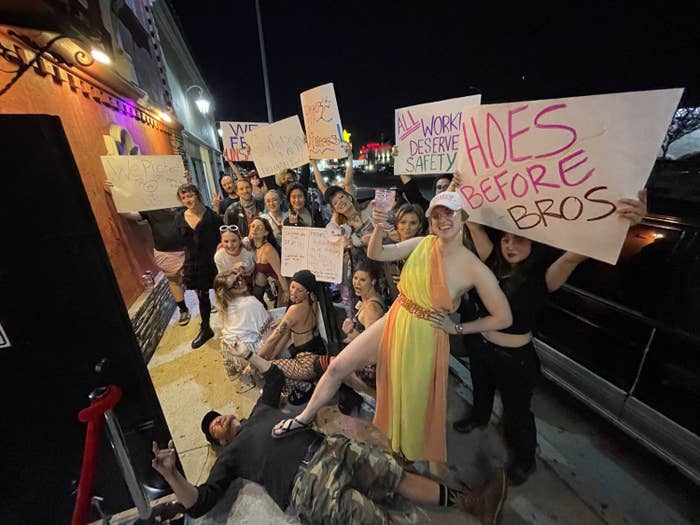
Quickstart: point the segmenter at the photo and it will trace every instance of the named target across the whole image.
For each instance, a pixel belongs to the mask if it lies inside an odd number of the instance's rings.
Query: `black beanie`
[[[219,445],[218,441],[210,434],[209,428],[212,421],[217,417],[221,415],[220,413],[212,410],[207,413],[203,418],[201,424],[201,429],[207,439],[211,444],[215,445]]]
[[[297,282],[303,286],[310,292],[316,292],[317,282],[315,276],[311,271],[307,270],[299,270],[292,276],[292,280]]]

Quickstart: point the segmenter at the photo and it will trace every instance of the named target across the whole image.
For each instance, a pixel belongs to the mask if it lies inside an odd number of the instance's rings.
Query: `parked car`
[[[684,182],[682,176],[700,178],[700,173],[692,171],[674,174],[681,184],[672,192],[673,185],[652,184],[671,180],[670,175],[652,179],[650,189],[650,215],[639,225],[629,230],[618,264],[614,266],[591,260],[579,265],[565,286],[551,296],[539,322],[536,343],[544,376],[559,385],[700,484],[700,219],[697,215],[700,192]]]

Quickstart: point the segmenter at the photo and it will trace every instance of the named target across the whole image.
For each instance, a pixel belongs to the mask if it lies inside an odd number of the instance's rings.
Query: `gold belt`
[[[405,309],[410,313],[415,316],[422,319],[429,320],[432,313],[432,311],[424,308],[419,305],[411,300],[403,294],[398,294],[397,300],[401,306]]]

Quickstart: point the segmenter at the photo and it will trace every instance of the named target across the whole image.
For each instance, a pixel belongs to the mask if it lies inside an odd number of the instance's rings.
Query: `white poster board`
[[[470,220],[613,264],[617,261],[629,224],[615,213],[619,198],[637,198],[637,192],[644,187],[682,94],[682,88],[469,107],[463,109],[458,167],[462,177],[461,191],[470,209]]]
[[[341,122],[333,84],[330,83],[302,92],[300,96],[309,154],[310,159],[335,159],[347,157],[343,147],[343,128]]]
[[[252,151],[249,156],[245,149],[246,143],[245,138],[245,134],[258,127],[268,125],[268,123],[252,122],[239,122],[223,121],[218,124],[222,133],[223,155],[224,159],[230,162],[238,162],[253,161]]]
[[[102,163],[107,177],[113,184],[112,195],[117,211],[122,212],[134,212],[182,206],[177,196],[177,190],[184,181],[184,166],[180,155],[125,155],[123,156],[101,156]]]
[[[465,106],[476,106],[480,104],[481,94],[468,96],[395,109],[395,131],[397,154],[394,160],[394,174],[421,175],[455,172],[459,143],[459,132],[462,121],[462,111]]]
[[[245,134],[245,139],[250,146],[257,172],[263,177],[274,175],[284,168],[293,168],[309,163],[309,157],[304,135],[299,118],[295,115],[268,125],[256,128]]]
[[[340,283],[342,279],[343,243],[339,242],[332,243],[327,238],[325,228],[302,227],[284,227],[282,231],[281,262],[281,271],[283,276],[290,277],[297,271],[306,269],[313,272],[319,282]]]

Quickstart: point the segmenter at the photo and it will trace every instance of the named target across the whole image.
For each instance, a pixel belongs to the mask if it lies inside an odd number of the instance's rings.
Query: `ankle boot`
[[[205,343],[215,335],[213,331],[208,324],[206,325],[202,324],[199,332],[195,339],[192,341],[191,346],[194,349],[201,347]]]
[[[479,491],[473,491],[465,487],[462,492],[461,503],[462,510],[466,513],[471,515],[477,517],[482,525],[495,525],[500,522],[501,513],[507,496],[507,483],[505,473],[502,469],[498,469],[489,483]]]

